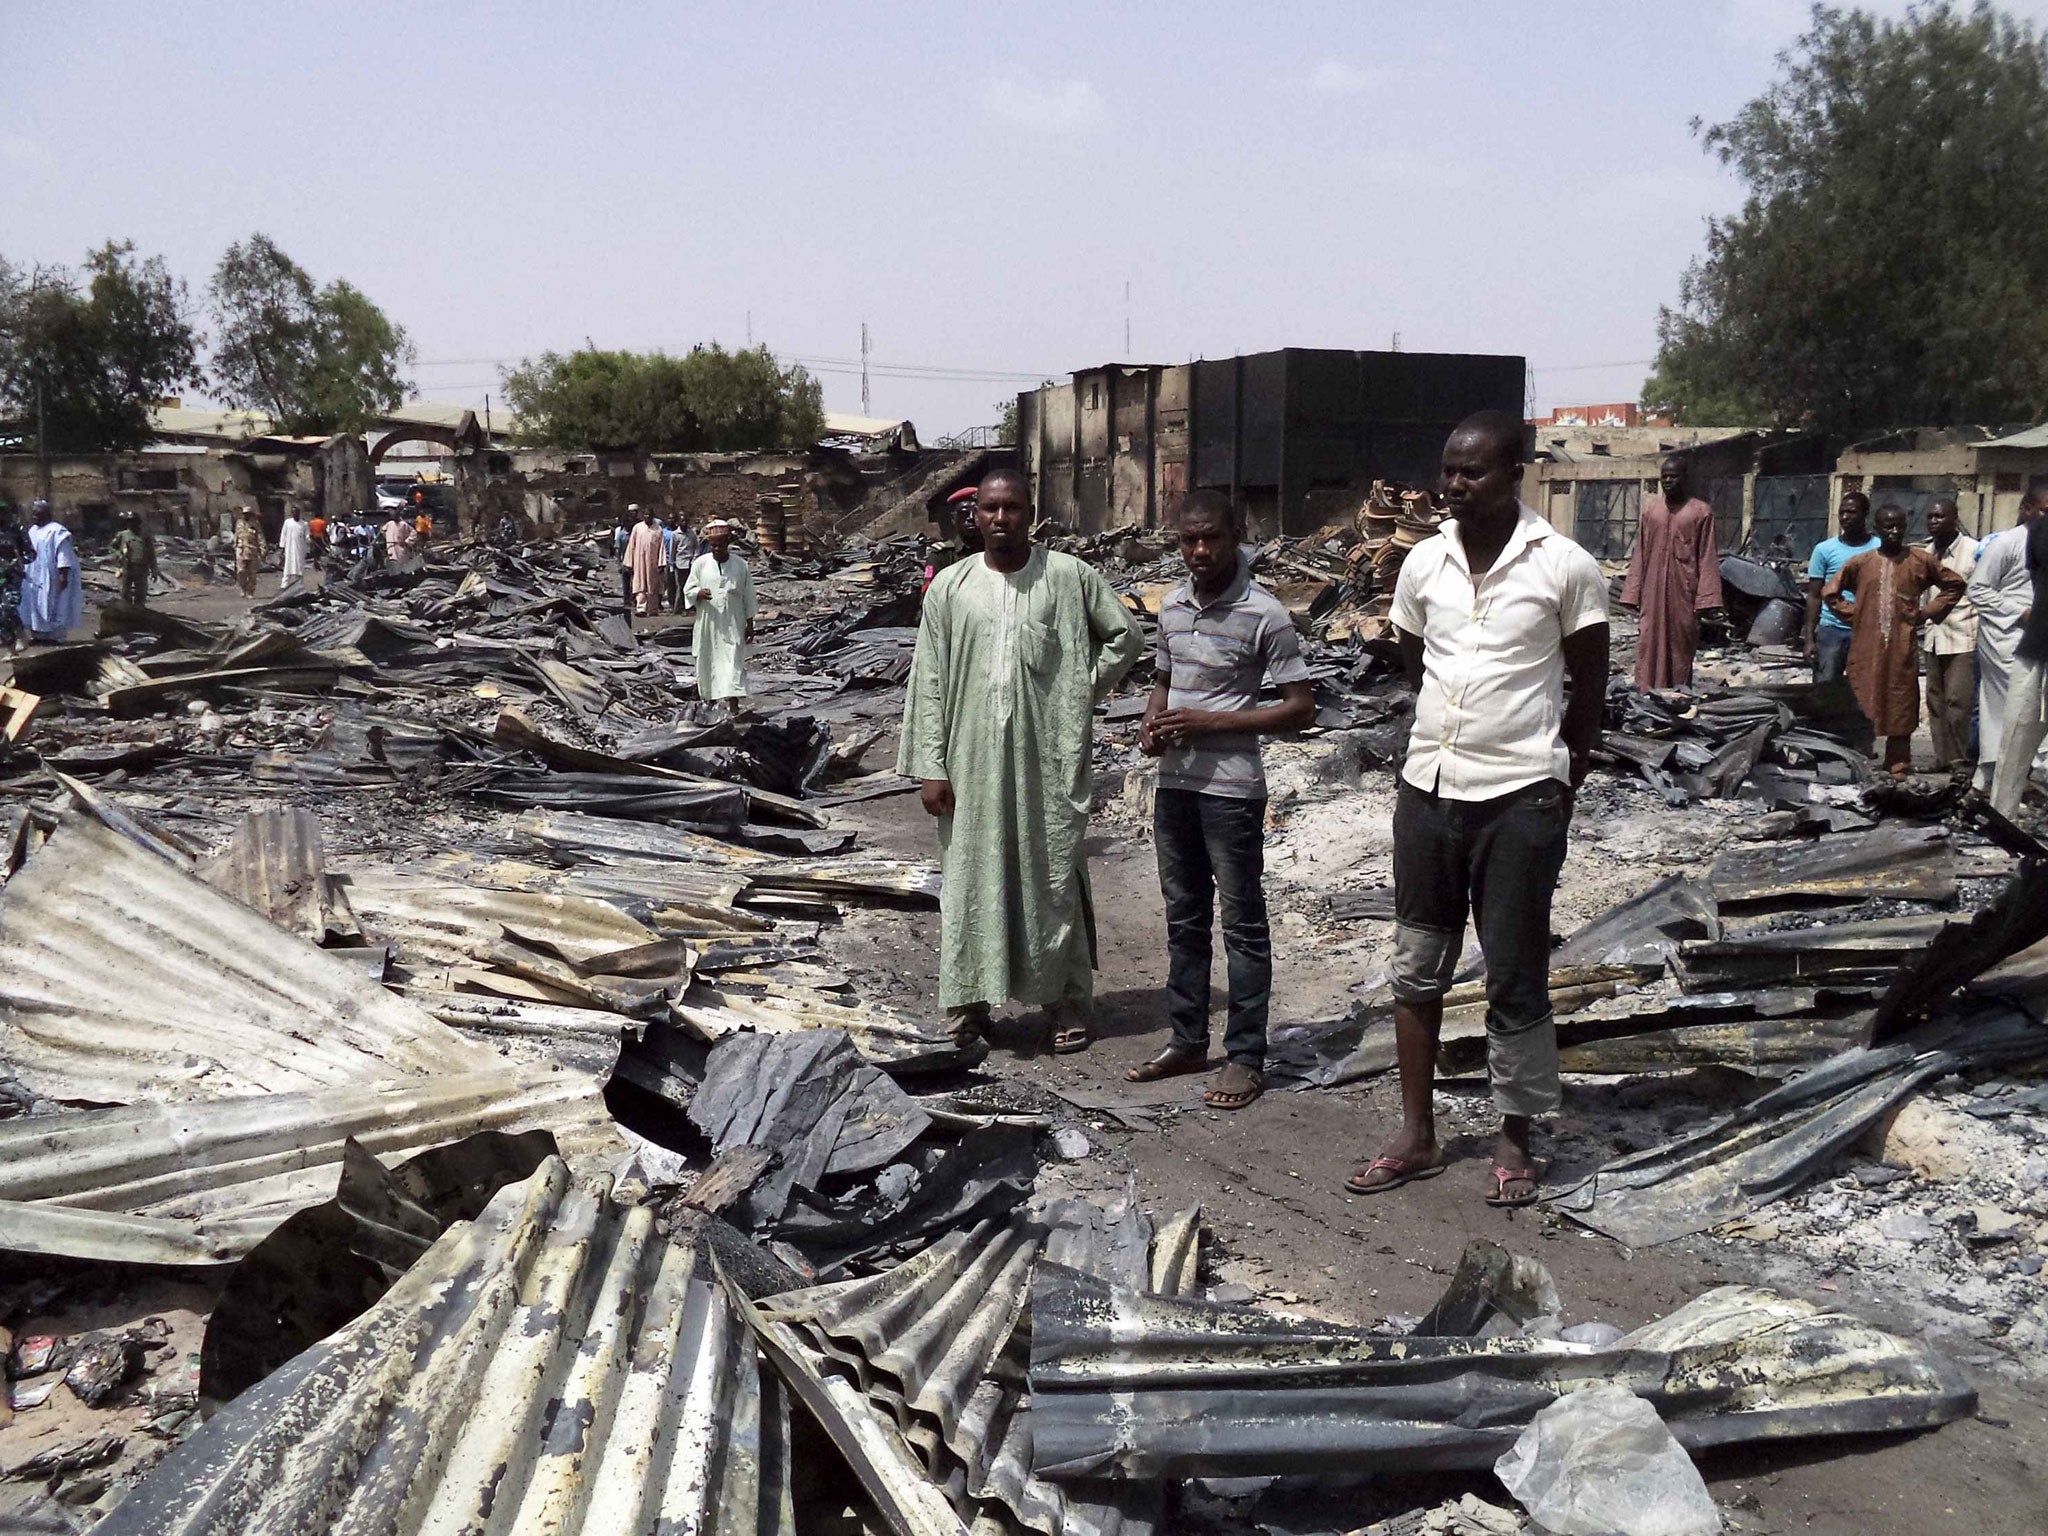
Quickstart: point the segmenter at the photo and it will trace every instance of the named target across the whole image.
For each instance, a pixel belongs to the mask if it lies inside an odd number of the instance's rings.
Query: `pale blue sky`
[[[996,374],[1063,372],[1123,356],[1127,280],[1133,358],[1160,362],[1299,344],[1524,353],[1539,405],[1632,398],[1705,216],[1734,207],[1739,188],[1697,148],[1688,120],[1724,117],[1763,85],[1806,10],[1786,0],[1567,6],[1492,4],[863,5],[381,4],[0,0],[12,88],[0,118],[0,251],[16,261],[71,261],[108,236],[163,254],[198,289],[228,241],[262,229],[320,278],[349,277],[412,332],[423,395],[480,401],[502,360],[580,344],[680,350],[699,340],[758,340],[799,359],[853,359],[865,318],[876,364]],[[928,435],[987,421],[1020,380],[889,376],[875,375],[874,412],[912,417]],[[820,367],[829,409],[858,409],[858,378]]]

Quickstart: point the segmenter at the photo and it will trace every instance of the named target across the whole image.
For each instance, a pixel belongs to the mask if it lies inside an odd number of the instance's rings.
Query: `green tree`
[[[137,260],[132,242],[109,242],[88,255],[79,274],[57,266],[21,272],[0,258],[0,413],[17,421],[16,435],[24,447],[35,444],[38,425],[51,452],[98,452],[137,448],[152,439],[151,403],[185,386],[200,384],[199,338],[188,318],[189,305],[185,285],[171,276],[160,257]]]
[[[1016,396],[1010,396],[997,403],[999,413],[997,439],[999,446],[1014,446],[1017,441],[1019,414],[1019,403]]]
[[[1899,22],[1816,5],[1808,31],[1781,57],[1778,79],[1728,121],[1694,131],[1749,187],[1740,212],[1709,222],[1705,251],[1685,272],[1677,306],[1660,312],[1657,369],[1644,387],[1643,404],[1697,425],[1806,425],[1847,437],[1895,426],[2032,421],[2048,416],[2048,64],[2048,48],[2035,30],[1981,3],[1965,13],[1944,2],[1911,9]]]
[[[403,373],[416,356],[406,333],[360,290],[340,279],[321,287],[268,237],[259,233],[228,247],[209,287],[221,333],[212,363],[219,393],[230,405],[269,413],[283,432],[358,432],[403,400],[408,387]]]
[[[521,422],[521,434],[532,443],[572,449],[610,448],[652,451],[760,451],[804,449],[824,433],[821,387],[801,366],[782,367],[765,347],[729,352],[714,343],[681,356],[585,348],[568,354],[546,353],[501,373],[505,398]]]

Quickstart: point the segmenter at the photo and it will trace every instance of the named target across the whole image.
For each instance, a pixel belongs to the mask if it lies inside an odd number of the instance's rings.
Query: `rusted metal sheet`
[[[628,1150],[605,1109],[599,1080],[557,1070],[502,1067],[465,1075],[178,1104],[68,1112],[0,1122],[0,1250],[131,1263],[212,1264],[243,1254],[291,1213],[332,1197],[345,1146],[351,1141],[390,1163],[482,1130],[547,1129],[564,1155],[579,1159],[621,1158]]]
[[[1033,1285],[1030,1377],[1035,1470],[1052,1480],[1428,1470],[1490,1467],[1536,1413],[1565,1393],[1607,1381],[1623,1385],[1654,1404],[1680,1442],[1692,1449],[1760,1438],[1882,1432],[1935,1426],[1971,1412],[1976,1397],[1957,1368],[1921,1341],[1897,1338],[1855,1318],[1753,1287],[1720,1287],[1607,1348],[1530,1339],[1402,1336],[1288,1321],[1250,1310],[1150,1295],[1041,1261]]]
[[[200,866],[198,872],[208,883],[269,918],[279,926],[317,945],[360,938],[360,929],[345,897],[326,873],[319,823],[310,811],[294,807],[266,807],[251,813],[237,826],[225,851]]]
[[[1940,827],[1885,826],[1869,831],[1822,836],[1813,841],[1731,847],[1716,858],[1706,881],[1716,898],[1723,903],[1749,903],[1798,898],[1861,900],[1874,897],[1946,902],[1956,897],[1956,861],[1947,833]]]
[[[650,1208],[615,1203],[605,1180],[577,1183],[558,1159],[527,1180],[500,1190],[476,1221],[451,1227],[370,1310],[236,1398],[161,1463],[96,1529],[104,1536],[190,1536],[232,1528],[243,1536],[314,1536],[397,1528],[427,1536],[488,1530],[598,1536],[661,1530],[716,1536],[782,1536],[793,1531],[788,1400],[778,1376],[761,1371],[752,1337],[705,1259],[701,1240],[665,1241]]]
[[[1886,1110],[1923,1083],[1952,1071],[2022,1060],[2048,1052],[2048,1029],[2013,1008],[1994,1003],[1981,1005],[1949,1027],[1922,1039],[1848,1050],[1834,1056],[1716,1121],[1663,1144],[1612,1161],[1581,1182],[1550,1194],[1548,1201],[1580,1223],[1633,1247],[1650,1246],[1703,1230],[1776,1201],[1814,1177]]]
[[[280,929],[261,915],[99,821],[68,811],[48,841],[0,892],[0,1060],[44,1096],[85,1103],[124,1104],[274,1092],[496,1069],[502,1059],[372,981],[363,971]]]

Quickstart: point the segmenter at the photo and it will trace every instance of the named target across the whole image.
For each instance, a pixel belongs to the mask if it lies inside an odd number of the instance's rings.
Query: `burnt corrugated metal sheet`
[[[476,1221],[453,1227],[367,1312],[233,1401],[171,1455],[95,1528],[104,1536],[286,1536],[404,1530],[414,1536],[493,1532],[602,1536],[673,1532],[707,1536],[777,1536],[793,1530],[787,1400],[778,1377],[761,1372],[751,1336],[694,1242],[669,1242],[656,1233],[652,1209],[615,1204],[604,1181],[580,1184],[554,1159],[530,1180],[502,1189]]]
[[[132,1263],[209,1264],[239,1257],[294,1212],[333,1197],[345,1145],[351,1139],[389,1163],[481,1130],[548,1129],[565,1157],[622,1159],[629,1150],[609,1118],[598,1081],[571,1072],[502,1068],[454,1076],[169,1105],[68,1112],[0,1123],[0,1250]]]
[[[1922,1342],[1898,1338],[1855,1318],[1752,1287],[1720,1287],[1608,1348],[1529,1339],[1395,1336],[1330,1325],[1307,1325],[1217,1304],[1158,1297],[1042,1261],[1031,1298],[1031,1388],[1035,1470],[1057,1480],[1488,1468],[1533,1416],[1562,1394],[1603,1381],[1621,1384],[1653,1403],[1681,1443],[1692,1448],[1763,1438],[1883,1432],[1935,1426],[1971,1412],[1976,1397],[1957,1368]]]
[[[408,961],[420,958],[446,963],[484,956],[509,933],[539,943],[577,964],[601,954],[654,943],[660,935],[604,900],[540,891],[507,890],[393,872],[359,871],[343,877],[349,901],[374,937],[398,942]]]
[[[309,811],[291,807],[266,807],[251,813],[238,825],[224,853],[202,865],[198,872],[208,883],[269,918],[279,926],[315,944],[356,938],[361,933],[345,896],[341,895],[326,871],[318,821]]]
[[[984,1222],[969,1231],[954,1231],[900,1266],[879,1276],[792,1292],[763,1301],[762,1311],[826,1375],[855,1383],[966,1520],[988,1519],[1051,1536],[1136,1536],[1151,1529],[1157,1514],[1157,1488],[1063,1488],[1032,1473],[1032,1408],[1023,1380],[1029,1329],[1025,1316],[1034,1267],[1042,1257],[1080,1266],[1139,1288],[1155,1273],[1176,1284],[1191,1283],[1198,1244],[1198,1211],[1172,1217],[1155,1242],[1150,1222],[1129,1197],[1106,1206],[1075,1200],[1053,1202],[1040,1221]]]
[[[374,983],[361,970],[279,929],[263,916],[99,822],[73,811],[0,894],[0,1059],[45,1096],[91,1103],[131,1103],[305,1089],[394,1078],[458,1074],[500,1066],[499,1057]]]

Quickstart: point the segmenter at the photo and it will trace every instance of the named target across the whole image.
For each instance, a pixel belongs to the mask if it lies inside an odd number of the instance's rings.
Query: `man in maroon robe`
[[[1664,459],[1659,471],[1663,494],[1643,505],[1638,536],[1620,602],[1640,614],[1634,674],[1637,685],[1645,689],[1690,688],[1699,634],[1699,614],[1722,607],[1723,595],[1712,505],[1688,494],[1689,465],[1675,454]]]

